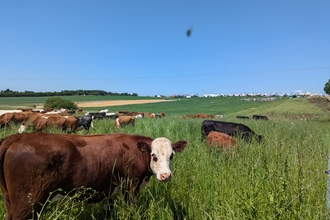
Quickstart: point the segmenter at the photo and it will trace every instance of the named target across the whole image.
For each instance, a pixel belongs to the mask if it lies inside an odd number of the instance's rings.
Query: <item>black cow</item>
[[[106,117],[106,112],[89,112],[84,115],[87,115],[94,116],[94,119],[105,119]]]
[[[251,119],[247,116],[236,116],[237,119]]]
[[[90,127],[93,127],[91,128],[95,129],[93,125],[93,120],[94,116],[89,115],[86,115],[77,117],[78,119],[78,124],[77,128],[80,129],[84,129],[88,132]]]
[[[205,138],[211,131],[215,131],[227,134],[231,136],[238,136],[245,140],[251,140],[254,138],[259,142],[261,141],[263,137],[262,135],[258,135],[247,126],[242,124],[230,122],[217,121],[211,120],[204,120],[202,124],[201,130],[202,134],[202,140],[206,139]]]
[[[253,119],[260,120],[267,120],[269,119],[265,116],[259,115],[253,115]]]
[[[75,114],[76,112],[76,110],[67,110],[67,113],[70,114]]]

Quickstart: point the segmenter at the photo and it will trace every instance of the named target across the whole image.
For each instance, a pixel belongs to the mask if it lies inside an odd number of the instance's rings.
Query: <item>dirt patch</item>
[[[75,102],[78,106],[79,108],[88,107],[97,107],[114,106],[128,105],[137,104],[156,103],[161,102],[166,102],[171,100],[114,100],[112,101],[97,101],[79,102]]]
[[[156,103],[160,102],[164,102],[173,101],[171,100],[110,100],[108,101],[93,101],[79,102],[75,102],[79,108],[90,107],[98,107],[115,106],[128,105],[137,104]],[[37,108],[43,108],[43,106],[44,105],[40,104],[35,107]]]
[[[328,99],[327,98],[319,97],[313,97],[308,99],[309,102],[314,104],[321,108],[323,110],[327,112],[329,112],[330,110],[330,103]]]
[[[112,101],[93,101],[79,102],[75,102],[78,106],[79,108],[90,107],[98,107],[117,106],[125,105],[140,104],[153,103],[164,102],[173,101],[171,100],[114,100]],[[11,106],[7,108],[4,109],[15,109],[20,107],[21,108],[30,108],[26,106]],[[40,103],[39,105],[38,103],[34,109],[43,109],[43,104]],[[0,111],[0,115],[6,112],[13,112],[13,110],[0,110]],[[0,104],[0,109],[1,109],[2,106]]]

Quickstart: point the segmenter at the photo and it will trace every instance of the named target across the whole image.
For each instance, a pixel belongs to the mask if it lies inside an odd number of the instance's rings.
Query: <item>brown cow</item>
[[[210,118],[214,118],[215,116],[214,115],[210,115],[201,113],[198,113],[194,116],[197,118],[205,118],[203,119]]]
[[[187,115],[182,117],[186,118],[196,118],[196,116],[192,114],[185,114]]]
[[[146,117],[154,118],[157,116],[153,113],[149,112],[145,112],[144,115]]]
[[[123,182],[127,183],[123,192],[130,192],[133,196],[137,196],[140,186],[149,180],[153,173],[160,182],[165,182],[171,179],[170,160],[175,152],[182,152],[186,146],[187,141],[181,140],[174,143],[163,137],[154,139],[140,135],[118,134],[96,135],[55,134],[39,132],[17,134],[9,136],[0,141],[0,185],[6,209],[6,220],[32,219],[32,210],[39,213],[42,206],[47,200],[52,201],[62,196],[55,193],[49,194],[60,188],[63,189],[64,194],[75,190],[83,186],[92,188],[100,193],[97,201],[103,200],[106,195],[111,195]],[[34,214],[35,219],[38,214]]]
[[[47,127],[55,127],[61,129],[70,133],[76,131],[78,126],[78,118],[74,116],[63,116],[59,114],[34,114],[29,117],[26,127],[28,127],[31,125],[33,126],[35,131],[41,131],[45,129]]]
[[[219,150],[226,149],[227,155],[230,155],[233,146],[236,145],[236,140],[230,136],[224,133],[213,131],[211,131],[207,136],[207,144],[210,152],[212,147],[217,146]]]
[[[37,120],[36,131],[41,131],[47,127],[54,127],[64,130],[62,131],[74,132],[77,130],[78,122],[78,118],[73,116],[58,116],[52,115],[48,117],[43,116],[38,119],[42,121],[41,125]],[[46,125],[44,122],[43,117],[46,118]]]
[[[0,117],[0,127],[4,127],[4,126],[8,125],[9,122],[20,123],[21,123],[27,120],[30,116],[31,115],[35,113],[31,112],[12,112],[14,113],[9,112],[9,113],[2,114]]]
[[[83,114],[83,110],[80,108],[75,112],[78,114]]]
[[[115,119],[114,126],[119,129],[122,129],[122,126],[125,125],[130,125],[134,126],[135,121],[135,117],[133,116],[120,116]]]

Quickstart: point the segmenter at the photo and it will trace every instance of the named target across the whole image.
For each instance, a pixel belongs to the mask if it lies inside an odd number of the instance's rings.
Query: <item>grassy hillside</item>
[[[121,196],[116,202],[112,219],[264,219],[330,219],[326,204],[326,194],[327,176],[324,172],[328,166],[330,137],[329,114],[330,103],[308,98],[290,99],[278,99],[274,101],[254,102],[241,101],[237,98],[197,98],[195,99],[183,99],[167,103],[148,104],[129,106],[109,107],[110,111],[126,110],[159,112],[163,111],[168,115],[163,118],[154,120],[149,118],[137,119],[135,127],[127,127],[121,132],[133,134],[143,134],[153,138],[164,136],[173,141],[184,139],[188,141],[188,145],[184,151],[175,155],[172,166],[173,178],[169,183],[160,183],[153,176],[148,185],[141,191],[138,204],[125,204]],[[223,114],[223,120],[244,123],[257,133],[265,137],[263,143],[247,142],[237,138],[237,151],[234,156],[228,157],[223,153],[214,151],[209,155],[206,150],[206,145],[201,139],[201,127],[202,119],[181,119],[177,116],[199,112],[213,114]],[[83,206],[70,200],[50,206],[44,210],[39,219],[103,219],[102,204]],[[113,127],[113,120],[99,120],[94,123],[96,130],[91,130],[90,134],[103,134],[119,132]],[[236,119],[235,115],[244,115],[251,116],[255,114],[261,114],[269,117],[270,121],[242,120]],[[17,132],[17,124],[0,130],[0,137],[4,137]],[[0,203],[0,216],[5,216],[4,206]],[[59,133],[61,132],[50,128],[48,132]]]

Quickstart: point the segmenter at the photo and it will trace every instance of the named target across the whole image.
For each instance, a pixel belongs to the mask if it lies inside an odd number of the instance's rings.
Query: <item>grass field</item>
[[[182,99],[164,103],[86,108],[84,111],[94,111],[106,108],[111,112],[116,112],[120,110],[162,112],[167,113],[164,118],[155,120],[147,118],[137,120],[135,127],[126,127],[122,132],[133,134],[143,134],[153,138],[164,136],[173,141],[184,139],[188,141],[188,145],[184,151],[175,155],[172,166],[173,178],[169,183],[160,183],[153,177],[145,188],[140,193],[138,205],[126,204],[120,196],[116,202],[112,219],[247,219],[330,219],[326,204],[326,196],[327,176],[324,172],[328,166],[330,135],[330,104],[323,99],[301,98],[292,99],[286,98],[273,101],[242,101],[236,97],[223,97],[219,98],[204,98]],[[242,123],[248,126],[258,134],[264,135],[265,139],[262,143],[247,142],[237,139],[238,152],[231,158],[220,152],[207,153],[205,143],[201,141],[201,127],[202,119],[180,119],[178,116],[192,113],[223,114],[223,120]],[[38,219],[103,219],[102,204],[88,205],[84,206],[68,200],[65,202],[50,206],[42,212]],[[113,120],[99,120],[94,123],[96,130],[91,130],[89,134],[102,134],[119,132],[113,127]],[[242,120],[236,119],[236,115],[252,116],[254,114],[266,115],[270,121]],[[0,130],[1,138],[17,132],[17,124]],[[0,216],[5,216],[5,210],[1,199],[0,210]],[[17,101],[7,102],[9,106],[16,106]],[[51,129],[47,132],[60,133],[60,131]]]

